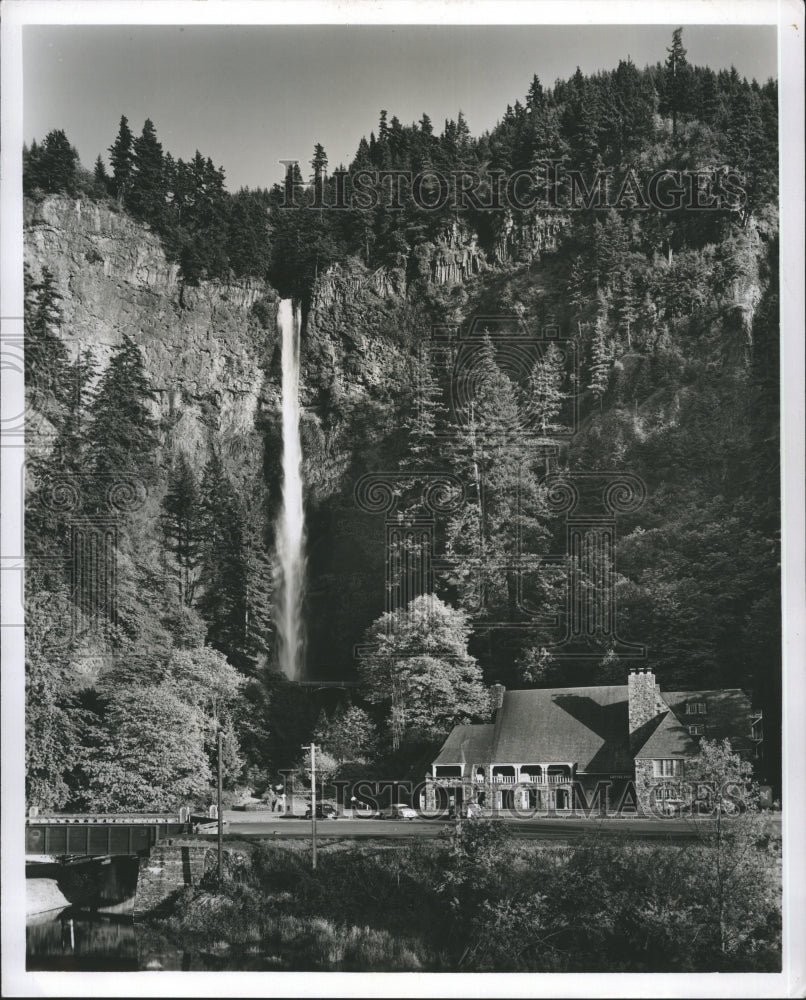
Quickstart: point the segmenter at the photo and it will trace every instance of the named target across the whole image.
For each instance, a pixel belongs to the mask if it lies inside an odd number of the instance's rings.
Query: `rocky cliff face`
[[[155,394],[167,449],[182,448],[200,471],[213,443],[220,448],[233,477],[265,476],[268,493],[277,497],[280,478],[280,347],[275,325],[278,294],[261,280],[205,281],[195,287],[183,285],[178,266],[166,259],[158,235],[111,206],[57,196],[25,204],[25,260],[35,281],[48,268],[61,295],[62,334],[73,356],[91,347],[99,368],[105,366],[113,348],[128,334],[140,347]],[[301,351],[301,383],[306,487],[314,505],[335,494],[350,494],[349,467],[353,450],[357,408],[369,413],[367,434],[383,439],[386,422],[394,429],[394,401],[415,376],[415,354],[411,345],[412,306],[406,302],[405,272],[401,269],[367,271],[362,267],[345,265],[321,274],[304,317]]]
[[[455,221],[444,232],[430,255],[428,275],[429,280],[439,285],[446,285],[462,283],[486,269],[486,257],[478,242],[478,235]]]
[[[203,461],[211,440],[218,440],[225,453],[260,454],[260,447],[249,447],[260,411],[277,403],[266,375],[277,341],[275,329],[276,294],[262,281],[204,282],[197,287],[183,286],[177,265],[166,259],[158,236],[120,211],[92,202],[51,196],[41,203],[25,203],[25,260],[35,280],[40,278],[44,267],[52,273],[61,296],[62,323],[61,333],[73,354],[90,347],[100,367],[105,365],[112,350],[127,333],[141,347],[149,376],[158,398],[158,412],[170,434],[195,460]]]
[[[269,540],[281,482],[280,346],[276,330],[277,292],[262,281],[203,282],[196,287],[184,286],[177,266],[166,259],[158,235],[113,207],[58,196],[25,205],[25,260],[35,281],[48,268],[61,296],[62,335],[73,356],[91,347],[99,369],[104,368],[113,349],[127,334],[140,346],[149,378],[158,398],[154,406],[163,431],[164,458],[183,449],[199,475],[212,447],[219,448],[230,475],[238,484],[258,484],[266,502],[263,513],[254,506],[255,526]],[[302,438],[309,535],[309,591],[313,624],[308,646],[311,663],[333,662],[334,646],[349,662],[355,637],[383,605],[383,524],[376,517],[368,527],[382,533],[371,538],[353,499],[353,486],[363,470],[397,468],[394,444],[400,433],[399,404],[416,380],[416,331],[429,329],[418,304],[407,300],[403,269],[372,273],[346,266],[321,275],[303,318],[301,353]],[[155,487],[141,515],[141,530],[157,540],[163,483]]]
[[[517,218],[508,210],[503,218],[496,234],[493,251],[493,260],[496,264],[503,265],[522,262],[529,263],[540,260],[543,254],[556,249],[561,235],[568,229],[569,221],[567,217],[554,213],[519,213]]]

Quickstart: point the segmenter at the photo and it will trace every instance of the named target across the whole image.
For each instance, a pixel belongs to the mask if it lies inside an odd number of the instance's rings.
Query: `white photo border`
[[[2,21],[2,131],[0,213],[0,318],[3,339],[22,337],[22,28],[26,25],[55,25],[406,24],[539,24],[778,25],[779,47],[781,294],[781,440],[783,619],[783,759],[784,935],[782,974],[495,974],[191,973],[30,973],[25,971],[24,832],[24,738],[23,636],[17,568],[22,565],[21,477],[24,449],[2,438],[1,522],[2,592],[2,922],[3,994],[9,996],[324,996],[532,996],[537,993],[562,997],[692,996],[703,997],[792,997],[806,994],[806,901],[806,798],[804,794],[806,754],[804,656],[804,258],[803,5],[797,0],[671,0],[658,5],[639,0],[305,0],[139,0],[5,0]],[[2,369],[2,414],[5,421],[22,410],[22,373]]]

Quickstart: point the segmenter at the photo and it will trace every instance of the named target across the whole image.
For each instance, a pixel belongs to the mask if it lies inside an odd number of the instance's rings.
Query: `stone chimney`
[[[632,745],[636,733],[649,722],[663,712],[668,711],[668,707],[662,699],[659,686],[656,684],[653,672],[648,668],[637,668],[631,670],[628,677],[628,708],[630,741]]]
[[[494,717],[496,712],[502,707],[504,696],[506,689],[504,685],[498,683],[491,685],[490,694],[490,703],[491,711]]]

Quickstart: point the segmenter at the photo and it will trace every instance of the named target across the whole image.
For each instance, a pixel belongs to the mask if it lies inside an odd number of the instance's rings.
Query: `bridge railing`
[[[159,841],[191,832],[191,824],[177,816],[163,813],[143,814],[126,813],[101,815],[91,814],[53,814],[26,818],[25,849],[27,855],[63,856],[68,855],[99,856],[145,854]]]
[[[136,813],[80,814],[66,814],[48,813],[27,816],[26,821],[27,825],[78,823],[113,823],[150,825],[164,823],[176,824],[189,822],[186,818],[176,814],[156,813],[140,814]]]

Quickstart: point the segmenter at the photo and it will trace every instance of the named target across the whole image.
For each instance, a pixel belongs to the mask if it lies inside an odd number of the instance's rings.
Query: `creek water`
[[[68,908],[28,918],[26,931],[27,945],[26,964],[29,971],[121,972],[144,971],[285,971],[306,967],[298,955],[256,949],[246,954],[210,954],[178,943],[162,932],[158,924],[135,922],[130,914],[83,910]]]
[[[26,930],[27,969],[45,971],[134,971],[141,968],[134,923],[131,915],[115,914],[80,910],[69,907],[61,911],[55,911],[28,918]],[[176,968],[182,966],[173,964],[165,967]]]

